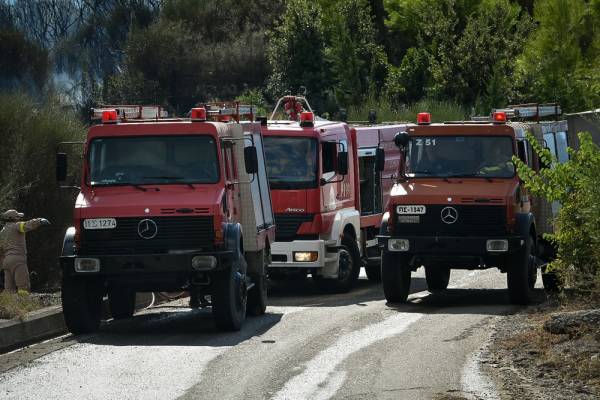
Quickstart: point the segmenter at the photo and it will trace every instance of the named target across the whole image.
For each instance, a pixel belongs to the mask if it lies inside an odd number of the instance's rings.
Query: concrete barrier
[[[13,319],[0,322],[0,354],[23,346],[66,333],[67,329],[64,320],[61,306],[53,306],[28,313],[21,319]]]

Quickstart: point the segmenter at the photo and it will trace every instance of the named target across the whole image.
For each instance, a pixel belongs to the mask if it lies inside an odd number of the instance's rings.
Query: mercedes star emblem
[[[139,236],[144,239],[149,240],[147,239],[152,239],[157,236],[158,231],[157,224],[153,220],[147,219],[142,219],[138,224],[138,228],[137,228]]]
[[[458,219],[458,214],[457,210],[453,207],[446,207],[442,209],[441,214],[441,219],[444,223],[448,224],[452,224],[456,222]]]

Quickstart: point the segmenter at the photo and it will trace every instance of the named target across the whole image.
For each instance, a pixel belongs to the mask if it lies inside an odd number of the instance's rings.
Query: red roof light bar
[[[417,124],[422,125],[430,124],[431,122],[431,114],[426,112],[422,112],[417,114]]]

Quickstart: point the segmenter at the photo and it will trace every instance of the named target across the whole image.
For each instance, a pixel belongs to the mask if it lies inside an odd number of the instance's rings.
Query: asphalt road
[[[75,337],[69,335],[0,356],[0,398],[19,399],[285,399],[438,399],[455,397],[497,399],[491,380],[478,369],[477,354],[486,344],[495,323],[501,322],[502,316],[517,311],[518,307],[508,305],[505,276],[497,271],[453,271],[449,289],[445,293],[433,295],[427,292],[422,269],[413,276],[410,303],[401,305],[386,304],[380,285],[371,283],[362,276],[356,289],[344,295],[324,295],[317,293],[310,280],[276,283],[270,293],[270,305],[265,316],[248,319],[241,332],[223,334],[215,330],[209,310],[190,310],[173,304],[152,308],[131,320],[105,323],[99,334]]]

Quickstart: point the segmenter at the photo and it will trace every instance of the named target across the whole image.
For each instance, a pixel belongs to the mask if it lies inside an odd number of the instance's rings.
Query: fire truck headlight
[[[404,252],[408,251],[410,247],[409,244],[409,240],[407,239],[402,239],[390,238],[388,241],[388,250],[394,252]]]
[[[318,260],[318,252],[314,251],[311,251],[307,252],[293,252],[294,261],[297,262],[314,262]]]
[[[76,258],[74,264],[74,270],[77,272],[81,272],[85,273],[90,272],[100,272],[100,260],[95,258]]]
[[[487,240],[486,245],[487,251],[490,252],[507,252],[508,250],[508,240],[504,239],[496,239],[494,240]]]
[[[212,256],[194,256],[191,261],[191,265],[194,270],[210,270],[214,269],[217,265],[217,261],[216,257]]]

